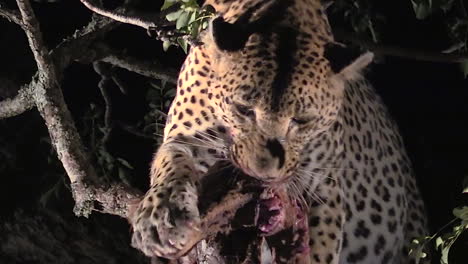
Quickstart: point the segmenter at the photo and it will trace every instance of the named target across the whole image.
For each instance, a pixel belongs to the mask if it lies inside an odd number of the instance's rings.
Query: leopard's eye
[[[302,125],[307,124],[310,120],[305,119],[301,118],[292,118],[291,121],[293,124]]]
[[[234,104],[235,107],[237,112],[242,115],[248,117],[254,117],[255,115],[255,110],[254,112],[253,108],[243,105],[239,104]]]

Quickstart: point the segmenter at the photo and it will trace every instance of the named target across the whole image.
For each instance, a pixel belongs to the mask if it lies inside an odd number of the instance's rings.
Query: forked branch
[[[23,29],[27,37],[37,65],[38,71],[33,81],[27,86],[23,87],[15,98],[2,102],[0,113],[8,111],[12,115],[23,111],[36,105],[48,128],[52,143],[63,166],[71,182],[72,190],[76,202],[75,213],[87,216],[92,210],[98,210],[109,213],[125,216],[122,212],[126,210],[130,199],[135,199],[140,194],[127,186],[118,184],[109,186],[99,184],[96,173],[84,149],[70,113],[66,105],[60,88],[56,65],[43,41],[38,22],[28,0],[16,0],[22,17]],[[95,207],[97,201],[99,206]]]
[[[48,128],[52,143],[63,166],[70,180],[75,203],[75,214],[88,216],[94,210],[126,217],[128,212],[128,207],[141,196],[140,192],[124,184],[104,184],[99,181],[95,169],[91,164],[64,99],[60,85],[60,80],[64,69],[72,62],[78,60],[90,63],[94,61],[102,61],[145,75],[155,78],[160,78],[174,83],[177,73],[154,63],[144,62],[128,58],[95,41],[117,26],[117,23],[106,18],[93,17],[92,21],[85,27],[63,42],[51,52],[46,47],[40,29],[38,21],[28,0],[17,0],[19,11],[0,9],[0,15],[21,26],[26,35],[37,66],[37,72],[32,81],[20,89],[16,97],[0,101],[0,118],[6,118],[20,114],[36,106]]]
[[[23,23],[21,18],[21,14],[17,11],[16,10],[12,10],[6,9],[0,6],[0,16],[5,18],[11,22],[12,22],[22,27],[23,27]]]
[[[123,14],[118,11],[107,10],[95,4],[93,0],[80,0],[87,8],[100,15],[110,18],[114,20],[122,23],[134,25],[147,29],[154,28],[159,25],[149,19],[145,19],[142,15],[138,15],[132,16]]]

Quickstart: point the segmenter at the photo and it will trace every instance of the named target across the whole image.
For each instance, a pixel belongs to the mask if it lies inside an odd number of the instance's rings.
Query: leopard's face
[[[229,130],[231,137],[229,152],[231,160],[246,173],[265,182],[272,183],[284,182],[295,175],[298,167],[304,160],[303,152],[305,145],[331,126],[337,118],[343,95],[342,89],[330,82],[331,71],[327,61],[318,51],[304,57],[298,42],[293,49],[278,48],[284,36],[278,35],[267,40],[255,34],[250,39],[245,48],[234,56],[226,55],[217,60],[217,69],[214,84],[219,93],[218,104],[223,122]]]

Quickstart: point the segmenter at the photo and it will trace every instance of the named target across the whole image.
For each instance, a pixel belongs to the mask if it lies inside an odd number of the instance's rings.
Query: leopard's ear
[[[219,49],[223,51],[233,52],[238,51],[244,48],[251,34],[246,28],[243,24],[236,23],[232,24],[227,22],[221,17],[217,17],[211,21],[210,26],[210,33],[214,42]]]
[[[210,24],[210,33],[213,40],[219,50],[224,51],[233,52],[238,51],[244,48],[250,36],[255,33],[270,32],[275,25],[279,25],[283,20],[285,16],[287,8],[291,5],[291,1],[285,0],[262,0],[257,4],[244,10],[244,12],[232,23],[228,22],[221,16],[218,17],[212,20]]]
[[[350,49],[341,44],[335,43],[328,43],[325,47],[324,53],[324,57],[328,60],[331,68],[335,75],[341,79],[345,81],[350,81],[359,79],[362,75],[363,70],[372,62],[374,56],[372,52],[366,52],[363,54],[354,52]]]

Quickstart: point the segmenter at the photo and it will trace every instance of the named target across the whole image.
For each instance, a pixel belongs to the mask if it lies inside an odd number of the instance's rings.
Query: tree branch
[[[33,82],[28,85],[25,85],[19,89],[18,93],[15,97],[6,99],[0,102],[0,119],[12,117],[20,114],[33,108],[35,104],[32,94],[34,87],[35,83]]]
[[[167,9],[156,15],[133,11],[126,12],[125,10],[107,10],[95,4],[93,0],[80,0],[87,8],[96,13],[122,23],[129,24],[141,27],[147,30],[150,35],[158,39],[163,41],[172,39],[181,38],[187,41],[192,45],[196,45],[199,44],[191,35],[179,32],[175,29],[175,24],[162,19],[167,12],[170,12],[179,5],[175,5]]]
[[[105,32],[111,29],[114,23],[106,19],[93,20],[86,28],[76,34],[70,41],[66,41],[53,53],[54,57],[50,56],[43,42],[39,27],[30,4],[27,0],[17,0],[23,19],[25,32],[34,55],[38,68],[37,81],[34,82],[34,97],[37,107],[47,126],[52,143],[63,166],[71,182],[72,191],[75,202],[75,214],[87,216],[94,210],[126,217],[128,212],[128,207],[142,194],[124,184],[116,184],[108,185],[98,181],[96,172],[84,150],[82,143],[60,89],[57,71],[60,72],[73,61],[87,56],[88,51],[85,47],[89,46]],[[67,54],[65,59],[55,57]],[[59,67],[54,63],[59,62]]]
[[[123,184],[104,185],[98,182],[96,173],[87,156],[69,111],[65,103],[59,84],[59,74],[72,62],[76,60],[86,60],[90,56],[98,60],[108,54],[94,45],[95,40],[114,27],[116,23],[108,19],[95,18],[82,30],[78,32],[71,38],[64,41],[50,54],[43,41],[39,26],[29,1],[25,0],[16,0],[22,17],[22,24],[37,65],[38,71],[32,82],[21,89],[16,97],[0,102],[0,117],[7,117],[16,115],[29,109],[35,104],[46,124],[54,147],[61,162],[71,182],[72,192],[76,203],[74,212],[78,215],[88,215],[94,210],[126,217],[129,204],[140,196],[139,192]],[[132,63],[126,64],[121,56],[107,58],[109,61],[132,70],[133,65],[140,65],[134,59]],[[151,76],[150,71],[154,70],[155,64],[145,63],[143,68],[136,71]],[[170,81],[175,82],[176,71],[166,74],[152,76],[162,76]],[[10,15],[10,19],[20,21],[18,16]],[[89,50],[94,50],[96,54],[89,55]],[[11,14],[3,12],[2,14]]]
[[[112,19],[119,22],[134,25],[147,29],[153,28],[158,26],[155,22],[148,19],[145,19],[142,15],[136,16],[132,16],[121,14],[120,12],[107,10],[96,5],[89,0],[80,0],[87,8],[94,12],[98,14]]]
[[[29,44],[33,53],[36,63],[38,67],[38,71],[40,74],[47,75],[51,79],[55,79],[55,70],[52,63],[49,55],[45,45],[43,41],[41,32],[35,16],[29,1],[25,0],[17,0],[17,4],[19,8],[24,26],[24,31],[28,39]]]
[[[22,16],[25,32],[28,38],[29,44],[33,52],[38,68],[38,78],[34,96],[37,107],[46,124],[51,137],[51,141],[72,183],[86,179],[91,180],[96,178],[96,174],[93,168],[89,164],[88,158],[80,141],[80,138],[64,100],[63,95],[59,87],[54,65],[44,44],[42,38],[38,23],[28,0],[16,0]]]
[[[335,37],[341,41],[348,41],[363,48],[367,49],[377,54],[396,57],[404,58],[413,60],[433,62],[450,63],[456,63],[463,62],[468,60],[468,54],[451,54],[439,52],[434,52],[417,50],[398,47],[390,46],[386,46],[374,43],[373,41],[359,38],[352,34],[340,30],[334,29]]]
[[[125,56],[121,54],[114,53],[100,60],[110,64],[139,74],[148,77],[152,78],[166,81],[173,84],[177,82],[178,71],[163,66],[154,61],[142,61],[131,57]]]
[[[107,33],[113,29],[118,25],[118,22],[112,20],[101,16],[93,16],[92,20],[82,29],[74,33],[73,36],[66,39],[55,48],[51,52],[54,62],[57,67],[58,71],[61,71],[67,67],[71,63],[75,61],[80,61],[82,60],[91,62],[94,61],[88,58],[90,57],[95,58],[98,52],[94,46],[95,46],[96,41],[103,37]],[[98,54],[102,57],[105,54]]]
[[[354,44],[370,50],[377,54],[406,58],[414,60],[447,63],[453,63],[462,62],[468,60],[468,54],[450,54],[424,51],[388,46],[384,46],[376,44],[372,41],[358,38],[351,34],[338,30],[334,30],[338,39],[348,41]],[[113,19],[120,22],[135,25],[144,28],[148,30],[152,29],[161,28],[161,25],[149,19],[145,19],[142,14],[136,15],[125,15],[117,11],[110,11],[93,4],[91,0],[80,0],[85,6],[94,12],[106,17]],[[163,30],[156,30],[158,38],[163,40],[175,33],[170,30],[164,30],[168,32],[163,32]],[[188,41],[192,43],[190,36],[180,36],[181,37],[187,38]]]
[[[46,62],[56,66],[57,74],[59,74],[71,63],[76,60],[80,60],[90,56],[89,51],[95,50],[92,47],[95,41],[111,30],[116,27],[118,23],[110,19],[102,17],[98,17],[94,16],[90,23],[81,30],[77,31],[72,37],[66,39],[55,48],[51,53],[50,57],[52,57],[53,62]],[[12,117],[21,114],[26,111],[31,109],[35,104],[35,99],[33,98],[37,86],[43,86],[45,82],[40,82],[37,80],[33,80],[30,84],[25,86],[19,90],[17,96],[0,101],[0,119]],[[19,16],[15,18],[25,31],[25,33],[27,29],[24,25],[19,11],[7,11]],[[0,13],[5,12],[5,9],[0,9]],[[101,57],[105,55],[102,53]]]
[[[105,124],[104,131],[104,136],[102,140],[103,145],[104,149],[107,149],[107,144],[112,134],[114,127],[114,123],[112,118],[113,108],[111,97],[109,93],[109,89],[112,88],[113,81],[111,76],[112,66],[101,62],[94,62],[93,67],[96,73],[100,75],[101,79],[98,84],[100,91],[105,103],[104,124]]]
[[[22,27],[24,26],[22,21],[21,16],[19,12],[15,10],[11,10],[3,8],[0,8],[0,16],[5,18],[11,22],[12,22]]]
[[[128,218],[131,207],[138,203],[143,194],[139,191],[124,184],[99,185],[95,184],[89,184],[85,182],[76,182],[71,184],[75,204],[74,213],[79,216],[81,215],[86,217],[89,216],[92,211],[98,211],[102,213],[110,214],[119,216],[123,218]]]

